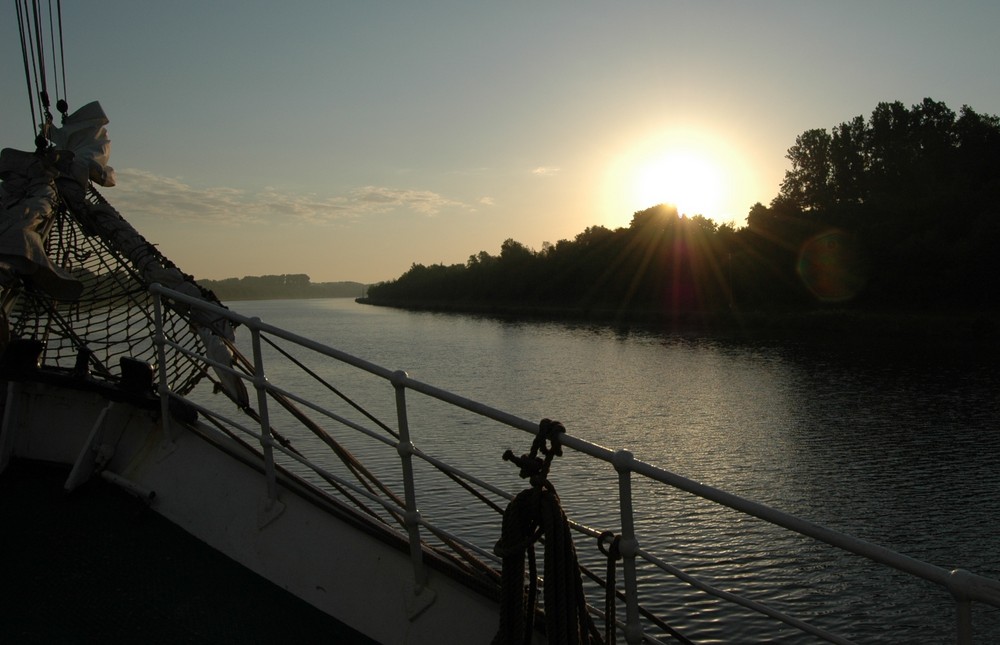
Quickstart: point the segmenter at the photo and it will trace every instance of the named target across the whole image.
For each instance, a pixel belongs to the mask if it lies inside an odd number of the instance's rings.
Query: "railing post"
[[[968,571],[961,569],[952,570],[948,586],[956,602],[956,641],[958,645],[971,645],[973,641],[972,618],[972,601],[968,598],[965,588],[965,583],[970,576]]]
[[[161,425],[164,431],[165,445],[172,444],[173,436],[169,411],[169,399],[170,393],[167,381],[166,356],[165,346],[166,342],[166,337],[163,327],[162,295],[154,289],[154,343],[156,350],[158,369],[158,385],[157,390],[160,401],[160,407]]]
[[[631,644],[640,643],[643,638],[643,629],[639,619],[637,579],[635,561],[639,545],[635,533],[631,486],[631,478],[633,454],[626,450],[619,450],[614,455],[612,462],[618,474],[619,488],[619,499],[622,531],[620,545],[620,551],[623,558],[623,575],[626,599],[626,620],[625,633],[626,641]]]
[[[973,644],[972,624],[971,618],[972,614],[971,607],[971,600],[965,599],[956,601],[956,622],[957,626],[956,641],[959,645],[969,645]]]
[[[257,395],[258,411],[260,418],[260,441],[265,461],[266,494],[267,496],[265,513],[269,513],[274,506],[277,499],[276,475],[273,452],[273,438],[271,437],[266,388],[267,382],[264,366],[260,339],[259,318],[255,317],[250,320],[249,328],[251,333],[252,345],[254,360],[254,373],[253,382]],[[266,522],[262,517],[262,524]]]
[[[419,527],[420,513],[417,507],[412,459],[414,447],[410,437],[407,414],[405,381],[407,374],[403,371],[398,371],[393,374],[392,381],[395,393],[399,438],[397,449],[401,461],[406,509],[404,519],[409,539],[410,554],[414,573],[414,596],[424,595],[427,579],[423,561]],[[411,620],[427,605],[411,610]]]

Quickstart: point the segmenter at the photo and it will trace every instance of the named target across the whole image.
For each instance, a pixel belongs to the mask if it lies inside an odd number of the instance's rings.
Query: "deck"
[[[335,642],[349,645],[375,643],[213,549],[155,513],[138,500],[102,480],[92,480],[70,495],[63,490],[67,468],[15,460],[0,477],[0,594],[0,640],[9,643],[222,643]]]

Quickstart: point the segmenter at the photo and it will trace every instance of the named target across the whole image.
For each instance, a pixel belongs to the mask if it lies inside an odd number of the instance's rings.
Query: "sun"
[[[744,203],[751,177],[747,166],[730,141],[700,129],[673,129],[638,135],[620,149],[607,164],[603,193],[603,206],[609,223],[627,223],[635,212],[661,204],[675,205],[681,215],[702,215],[720,223],[735,222],[750,206]]]
[[[722,172],[717,163],[702,152],[676,147],[637,163],[633,176],[631,190],[633,203],[646,205],[639,208],[665,203],[675,205],[680,213],[686,215],[704,215],[710,217],[722,216],[726,187]]]

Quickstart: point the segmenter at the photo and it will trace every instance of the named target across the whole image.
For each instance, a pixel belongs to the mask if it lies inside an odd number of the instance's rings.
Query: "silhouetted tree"
[[[819,209],[830,205],[833,198],[831,148],[832,136],[824,129],[811,129],[798,136],[795,143],[788,151],[786,157],[792,164],[791,170],[786,171],[781,187],[781,193],[783,197],[804,211]]]
[[[863,117],[859,116],[834,128],[830,141],[831,179],[831,189],[833,197],[837,202],[857,204],[863,202],[866,196],[865,176],[868,169],[868,156],[865,144],[866,131]]]

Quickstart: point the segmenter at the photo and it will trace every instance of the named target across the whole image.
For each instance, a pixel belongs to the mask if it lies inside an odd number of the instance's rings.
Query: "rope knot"
[[[546,418],[541,420],[538,432],[533,442],[529,453],[517,457],[510,448],[503,453],[503,460],[512,462],[520,468],[519,476],[530,480],[533,486],[540,487],[545,484],[552,460],[556,456],[561,456],[562,452],[559,434],[565,432],[565,428],[561,423]],[[539,457],[539,453],[545,457]]]
[[[561,456],[562,452],[560,440],[560,433],[566,433],[565,427],[559,422],[544,418],[539,422],[539,430],[532,445],[532,454],[540,452],[547,457],[547,462],[551,462],[552,456]]]
[[[620,548],[621,536],[615,534],[611,531],[604,531],[598,538],[598,547],[602,554],[611,562],[621,560],[622,556]],[[609,544],[605,548],[605,542]]]
[[[544,460],[531,454],[524,454],[519,457],[514,455],[512,451],[508,449],[503,453],[503,460],[512,462],[519,467],[519,476],[522,478],[530,478],[539,475],[544,475],[543,471],[547,471]]]

